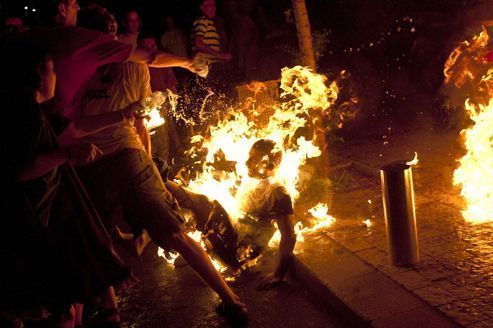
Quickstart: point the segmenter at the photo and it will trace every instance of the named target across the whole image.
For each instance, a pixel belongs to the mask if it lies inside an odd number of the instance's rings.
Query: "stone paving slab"
[[[469,327],[493,327],[493,225],[475,225],[465,222],[461,214],[464,204],[459,195],[459,189],[452,185],[452,175],[456,165],[456,161],[463,153],[457,138],[454,134],[441,135],[420,131],[421,132],[393,137],[396,141],[392,141],[385,145],[374,141],[357,142],[331,147],[331,163],[352,163],[348,168],[355,181],[361,180],[360,176],[373,177],[373,184],[366,183],[359,189],[336,189],[332,198],[331,214],[336,218],[336,222],[325,234],[331,238],[374,269],[398,284],[453,320],[458,324]],[[410,158],[415,151],[419,152],[420,164],[413,169],[419,246],[421,260],[415,267],[404,269],[394,267],[389,264],[378,168],[385,164],[396,160]],[[372,227],[366,227],[360,223],[366,218],[372,219]]]
[[[304,244],[304,251],[297,255],[298,260],[295,264],[294,272],[297,278],[307,289],[329,305],[337,309],[353,326],[394,327],[458,327],[459,325],[388,277],[330,238],[317,238],[307,238]],[[413,282],[425,280],[415,275],[408,278]],[[421,325],[427,322],[432,325]],[[407,272],[401,270],[400,275]]]

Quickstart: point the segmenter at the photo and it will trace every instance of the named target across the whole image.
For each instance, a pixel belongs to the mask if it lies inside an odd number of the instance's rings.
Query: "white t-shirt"
[[[128,62],[112,64],[99,68],[89,85],[83,101],[81,113],[82,117],[86,117],[105,113],[120,110],[137,101],[149,96],[151,92],[149,71],[147,65]],[[109,127],[96,133],[81,138],[82,142],[94,144],[103,151],[105,156],[126,148],[145,150],[140,138],[134,125],[127,121]]]

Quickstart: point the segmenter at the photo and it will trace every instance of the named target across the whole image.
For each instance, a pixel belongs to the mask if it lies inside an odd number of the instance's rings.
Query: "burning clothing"
[[[15,182],[3,187],[9,189],[10,194],[2,198],[7,216],[2,219],[3,230],[10,232],[4,235],[0,243],[0,307],[18,309],[40,306],[45,306],[56,310],[68,304],[83,303],[104,291],[107,287],[118,284],[129,277],[129,272],[115,252],[109,238],[71,165],[66,162],[37,178],[24,182]],[[15,150],[4,155],[16,160],[9,173],[15,176],[18,169],[27,165],[38,155],[58,148],[55,134],[44,115],[37,114],[36,117],[24,118],[28,123],[24,125],[17,122],[8,122],[17,126],[11,137],[18,141],[14,144]]]
[[[242,205],[242,211],[248,215],[239,221],[238,230],[239,238],[244,242],[251,243],[261,248],[267,246],[269,241],[276,230],[275,226],[272,224],[272,220],[280,216],[293,215],[293,207],[291,198],[286,189],[279,183],[269,181],[269,179],[261,179],[255,189],[251,190],[247,195]]]
[[[248,192],[242,205],[242,211],[254,217],[265,220],[280,215],[289,215],[293,214],[293,207],[291,198],[286,189],[280,184],[276,182],[272,182],[268,179],[262,179],[254,189]]]

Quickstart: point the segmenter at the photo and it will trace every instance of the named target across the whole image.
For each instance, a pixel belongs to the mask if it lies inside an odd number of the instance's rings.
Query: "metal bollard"
[[[417,232],[414,201],[414,195],[412,173],[412,166],[403,162],[397,162],[382,167],[380,171],[382,188],[382,194],[389,252],[391,263],[396,266],[410,266],[416,264],[419,260],[419,256],[417,238]]]

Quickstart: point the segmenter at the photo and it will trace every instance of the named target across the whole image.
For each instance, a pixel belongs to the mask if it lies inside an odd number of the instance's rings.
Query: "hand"
[[[184,61],[182,67],[188,70],[193,73],[197,73],[198,69],[194,66],[194,59],[188,58]],[[194,57],[195,58],[197,55],[194,56]]]
[[[97,158],[103,154],[103,153],[98,147],[93,144],[78,144],[74,145],[67,146],[70,154],[70,159],[74,160],[78,163],[85,163],[93,161]]]
[[[273,273],[269,273],[271,274],[268,274],[262,278],[257,288],[259,290],[267,290],[281,283],[283,279],[277,276]]]
[[[138,116],[138,114],[143,108],[140,101],[137,101],[120,110],[123,117],[126,121],[130,121],[133,122]]]

